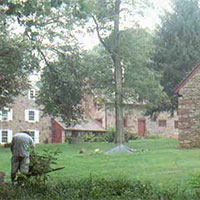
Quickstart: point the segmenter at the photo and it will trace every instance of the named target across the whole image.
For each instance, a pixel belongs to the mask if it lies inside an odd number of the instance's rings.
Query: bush
[[[116,132],[114,128],[109,128],[107,132],[106,131],[104,138],[105,136],[105,141],[110,142],[114,142],[115,140],[115,138]]]
[[[22,173],[17,173],[16,180],[17,185],[26,184],[24,185],[29,185],[34,183],[38,184],[39,183],[44,183],[48,180],[50,171],[51,172],[55,171],[65,168],[63,167],[55,168],[55,167],[57,164],[57,158],[60,152],[58,150],[52,151],[47,150],[43,150],[43,154],[41,155],[34,151],[31,152],[30,160],[29,171],[26,175]]]
[[[89,133],[84,133],[83,135],[82,133],[80,137],[85,141],[83,142],[94,142],[96,137],[98,137],[93,134]]]
[[[113,180],[103,179],[105,178],[94,179],[91,177],[87,179],[77,180],[69,180],[66,182],[61,182],[52,184],[50,183],[45,185],[41,183],[29,185],[23,187],[11,186],[10,185],[0,186],[0,199],[3,200],[15,199],[22,200],[22,199],[31,200],[63,199],[68,200],[79,200],[77,199],[86,200],[200,200],[192,193],[190,193],[178,187],[167,188],[163,188],[153,185],[149,182],[133,181],[121,178]]]
[[[106,133],[105,136],[105,140],[108,142],[114,142],[114,140],[115,142],[116,132],[114,128],[110,128]],[[138,138],[137,135],[133,133],[128,131],[124,131],[124,133],[125,141],[128,142],[130,140],[134,140]]]

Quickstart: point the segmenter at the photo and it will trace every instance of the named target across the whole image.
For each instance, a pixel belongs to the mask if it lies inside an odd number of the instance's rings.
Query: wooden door
[[[138,120],[138,135],[142,137],[146,136],[146,119],[142,118],[141,118],[139,119]]]

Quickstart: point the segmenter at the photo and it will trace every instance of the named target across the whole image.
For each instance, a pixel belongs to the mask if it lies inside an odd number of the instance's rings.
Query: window
[[[37,130],[26,130],[26,132],[28,132],[32,138],[35,143],[39,143],[39,131]]]
[[[0,144],[10,143],[12,140],[12,130],[7,129],[3,129],[1,130],[0,128]]]
[[[35,99],[35,89],[30,89],[29,92],[29,99]]]
[[[174,128],[177,129],[178,129],[178,120],[175,120],[174,123]]]
[[[2,131],[2,143],[8,143],[8,131]]]
[[[12,116],[12,109],[8,108],[3,108],[5,109],[0,110],[0,120],[3,121],[11,121],[13,117]]]
[[[29,121],[34,121],[35,119],[35,111],[31,111],[30,109],[29,114]]]
[[[2,120],[4,121],[8,120],[8,110],[2,110]]]
[[[25,110],[25,121],[32,122],[38,122],[39,120],[39,110],[33,109],[29,109]]]
[[[159,127],[167,127],[167,121],[165,120],[159,120],[158,123],[159,123]]]

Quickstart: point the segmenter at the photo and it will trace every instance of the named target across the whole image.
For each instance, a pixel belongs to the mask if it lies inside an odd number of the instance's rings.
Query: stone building
[[[84,96],[83,105],[85,112],[86,120],[73,127],[67,127],[57,119],[53,119],[48,116],[44,116],[41,110],[35,102],[36,92],[37,94],[38,89],[32,85],[31,88],[22,95],[16,98],[13,104],[8,107],[0,110],[0,144],[3,144],[11,142],[13,136],[17,133],[23,131],[29,131],[34,139],[35,143],[64,143],[65,141],[66,134],[73,135],[88,133],[103,134],[110,128],[115,128],[115,116],[114,107],[106,105],[104,108],[99,108],[95,103],[94,99],[90,96]],[[124,126],[125,130],[143,137],[149,135],[157,135],[165,137],[177,137],[178,132],[177,125],[177,116],[171,117],[169,113],[160,113],[155,120],[153,120],[146,116],[144,116],[145,107],[138,104],[126,104],[124,111]]]
[[[17,133],[22,131],[26,131],[30,132],[31,135],[35,142],[36,143],[41,143],[50,142],[52,133],[51,121],[50,117],[46,116],[44,116],[39,108],[36,104],[35,102],[35,98],[37,91],[38,91],[36,87],[31,86],[29,90],[24,92],[24,94],[16,98],[15,99],[14,103],[8,107],[4,108],[0,111],[0,144],[3,144],[11,142],[13,136]]]
[[[132,104],[124,104],[124,129],[132,133],[136,134],[140,136],[155,135],[166,137],[178,137],[178,117],[176,113],[172,117],[171,114],[167,112],[163,112],[157,115],[157,117],[153,120],[149,117],[144,115],[145,110],[145,106],[140,104],[134,103]],[[94,102],[96,102],[90,97],[92,96],[85,96],[84,102],[84,106],[87,117],[88,116],[92,119],[99,122],[99,124],[107,130],[111,128],[115,127],[115,112],[114,108],[111,107],[113,106],[107,105],[102,108],[98,107]]]
[[[183,81],[178,84],[174,91],[178,96],[178,117],[179,125],[178,123],[179,131],[179,147],[182,148],[200,148],[200,64],[199,64],[189,73]]]

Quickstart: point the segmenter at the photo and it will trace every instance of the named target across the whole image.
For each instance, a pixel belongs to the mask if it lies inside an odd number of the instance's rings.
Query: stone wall
[[[125,130],[127,130],[136,134],[138,133],[138,119],[145,118],[146,124],[146,135],[157,135],[165,137],[178,137],[178,129],[174,127],[175,121],[178,121],[178,117],[176,113],[173,117],[167,112],[160,113],[157,117],[156,120],[152,120],[151,118],[144,115],[144,110],[145,112],[144,106],[139,105],[135,104],[137,105],[129,105],[125,106],[124,113],[124,120],[126,120],[125,124],[126,124]],[[88,116],[95,120],[102,121],[101,125],[106,129],[112,128],[115,127],[115,113],[114,108],[111,108],[111,106],[107,106],[107,108],[102,108],[100,109],[95,106],[93,99],[89,96],[85,96],[85,100],[84,107]],[[159,120],[166,120],[166,127],[160,127],[159,124]]]
[[[200,148],[200,69],[195,75],[191,77],[185,85],[180,89],[179,94],[180,96],[178,102],[179,127],[179,147],[182,148]]]
[[[155,120],[151,119],[151,118],[144,115],[144,108],[139,106],[134,106],[131,108],[130,106],[129,108],[124,110],[124,118],[126,122],[125,130],[127,130],[133,133],[138,134],[138,120],[141,119],[145,119],[146,125],[146,135],[152,136],[154,135],[166,137],[178,137],[178,130],[174,125],[174,121],[178,120],[178,117],[176,113],[173,117],[167,112],[163,112],[159,114]],[[107,127],[115,127],[115,116],[114,111],[107,111]],[[166,127],[160,127],[159,124],[159,120],[166,120]]]

